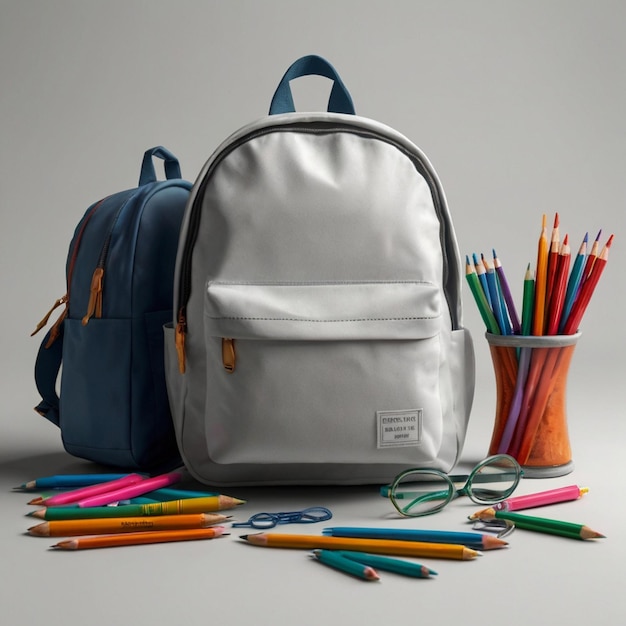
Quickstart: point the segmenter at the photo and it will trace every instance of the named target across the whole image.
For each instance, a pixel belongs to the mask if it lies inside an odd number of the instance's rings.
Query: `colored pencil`
[[[313,550],[317,548],[321,549],[359,551],[398,556],[441,558],[464,560],[471,560],[482,553],[458,544],[448,544],[425,542],[368,539],[346,538],[310,535],[270,533],[256,533],[239,537],[254,546],[282,548],[305,549]]]
[[[376,571],[371,567],[347,558],[336,552],[331,550],[313,550],[311,556],[316,560],[321,563],[339,571],[349,574],[363,580],[372,581],[378,581],[380,577]]]
[[[430,576],[437,575],[437,572],[421,564],[386,556],[370,554],[362,552],[338,551],[341,556],[374,568],[416,578],[429,578]]]
[[[167,501],[180,500],[191,498],[203,498],[216,496],[221,494],[214,492],[208,492],[192,490],[180,489],[165,487],[149,492],[149,496],[152,501],[158,501],[163,502]]]
[[[106,518],[75,520],[46,521],[28,529],[29,534],[35,536],[67,536],[102,534],[111,534],[144,531],[171,530],[179,530],[197,528],[206,528],[216,523],[212,515],[200,513],[201,514],[185,514],[148,517]]]
[[[216,538],[224,535],[224,528],[219,526],[207,528],[172,531],[158,531],[138,532],[107,535],[80,537],[59,542],[51,547],[63,550],[76,550],[125,546],[171,542],[199,540]]]
[[[584,268],[579,285],[579,291],[583,284],[589,277],[594,264],[598,256],[600,249],[600,241],[602,229],[600,229],[592,245],[586,260]]]
[[[484,292],[480,284],[475,268],[470,262],[468,256],[466,256],[466,279],[476,302],[480,314],[489,332],[493,334],[500,334],[498,324],[487,300]]]
[[[486,269],[486,274],[487,280],[493,312],[498,324],[501,334],[507,334],[507,324],[504,319],[504,311],[502,310],[501,301],[494,269],[489,264],[485,257],[481,256]]]
[[[224,495],[201,498],[191,498],[184,500],[176,500],[165,502],[157,502],[146,504],[134,504],[115,506],[93,507],[53,507],[32,512],[31,516],[47,520],[62,520],[151,516],[202,513],[232,509],[246,501]]]
[[[586,251],[588,239],[588,234],[586,232],[575,259],[570,276],[568,280],[566,291],[565,300],[559,326],[559,333],[563,333],[563,328],[571,310],[575,299],[577,295],[584,268],[586,256]]]
[[[368,539],[375,539],[394,540],[460,544],[476,550],[487,550],[506,547],[508,542],[490,535],[470,532],[396,528],[360,527],[333,527],[323,529],[322,533],[326,536]]]
[[[144,494],[152,491],[156,489],[170,485],[180,481],[183,475],[179,472],[172,472],[145,479],[135,484],[102,494],[86,498],[79,501],[75,504],[80,507],[102,506]]]
[[[535,274],[535,285],[534,306],[532,334],[538,336],[543,335],[547,276],[548,250],[546,220],[546,214],[542,215],[542,228],[538,243],[537,264]]]
[[[593,264],[590,275],[581,287],[580,292],[574,303],[571,311],[563,327],[563,334],[572,334],[576,332],[588,305],[594,291],[608,261],[609,249],[614,238],[612,234]]]
[[[497,511],[492,508],[482,512],[480,519],[501,519],[508,520],[514,523],[517,528],[556,535],[583,540],[599,538],[604,538],[606,536],[594,530],[585,525],[563,521],[524,515],[507,511]]]
[[[552,298],[552,292],[555,281],[558,263],[558,257],[560,249],[559,216],[558,211],[555,215],[552,232],[546,272],[546,291],[544,309],[544,330],[548,323],[547,316],[550,302]]]
[[[492,309],[492,305],[486,276],[486,271],[483,263],[479,261],[477,256],[474,252],[473,257],[474,267],[482,289],[486,299],[489,309]],[[467,262],[469,263],[469,259]]]
[[[547,335],[556,335],[558,332],[565,299],[571,257],[570,248],[568,241],[568,235],[566,234],[559,252],[556,270],[548,310]]]
[[[492,509],[496,511],[513,511],[544,506],[552,504],[573,501],[578,499],[588,492],[588,488],[581,488],[576,484],[520,496],[511,497],[490,507]],[[471,515],[469,519],[476,519],[480,517],[481,512]]]
[[[127,474],[112,473],[108,474],[78,474],[56,475],[38,478],[27,482],[13,489],[28,490],[70,489],[87,486],[118,479],[125,477]]]
[[[493,253],[493,262],[495,270],[506,305],[513,332],[516,334],[521,334],[521,327],[519,319],[508,281],[501,263],[494,248]]]
[[[532,330],[533,316],[533,307],[535,288],[535,280],[534,275],[529,262],[525,275],[523,285],[523,293],[522,316],[521,331],[523,335],[530,335]]]
[[[64,492],[42,499],[39,504],[49,507],[71,504],[87,497],[93,496],[109,492],[119,488],[134,484],[146,478],[139,474],[133,473],[121,478],[96,484]],[[35,503],[31,500],[31,504]]]

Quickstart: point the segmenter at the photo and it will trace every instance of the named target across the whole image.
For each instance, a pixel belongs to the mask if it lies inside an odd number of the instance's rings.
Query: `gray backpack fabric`
[[[284,75],[271,104],[270,115],[235,132],[209,157],[192,190],[181,229],[174,284],[174,321],[165,327],[166,375],[171,408],[181,456],[190,473],[202,482],[219,486],[277,484],[382,484],[407,467],[453,468],[462,450],[474,391],[474,356],[470,334],[462,325],[460,262],[455,235],[440,181],[424,154],[401,134],[380,123],[355,115],[349,94],[331,64],[315,55],[297,60]],[[319,74],[334,80],[327,113],[295,113],[288,81],[309,74]]]

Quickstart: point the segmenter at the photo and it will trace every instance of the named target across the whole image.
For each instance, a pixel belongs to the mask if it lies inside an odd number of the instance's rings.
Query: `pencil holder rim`
[[[494,346],[519,347],[526,347],[535,348],[544,347],[548,348],[553,347],[563,347],[576,344],[582,333],[578,332],[570,335],[544,335],[540,336],[526,335],[499,335],[486,332],[485,336],[489,344]]]

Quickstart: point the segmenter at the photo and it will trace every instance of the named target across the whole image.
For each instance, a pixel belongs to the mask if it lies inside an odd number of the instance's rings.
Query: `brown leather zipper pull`
[[[86,325],[91,317],[102,318],[102,281],[104,273],[104,269],[100,267],[97,267],[93,274],[91,284],[91,289],[87,312],[82,320],[82,324]]]
[[[184,310],[181,309],[178,316],[178,320],[175,331],[175,344],[178,358],[179,372],[184,375],[186,367],[185,346],[186,322]]]
[[[234,372],[236,363],[236,354],[235,350],[234,341],[232,338],[222,338],[222,359],[225,370],[230,373]]]
[[[67,303],[68,297],[66,293],[65,295],[55,301],[53,305],[43,318],[37,325],[37,326],[30,336],[33,336],[39,332],[43,328],[47,325],[48,321],[54,310],[63,304]]]

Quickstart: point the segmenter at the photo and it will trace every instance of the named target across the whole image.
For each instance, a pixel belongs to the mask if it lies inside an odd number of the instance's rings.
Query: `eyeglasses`
[[[439,511],[455,498],[466,495],[474,502],[480,504],[493,504],[505,499],[515,490],[523,473],[517,461],[511,455],[499,454],[486,458],[475,467],[468,476],[448,475],[439,470],[418,468],[406,470],[398,475],[391,484],[381,488],[381,495],[389,498],[396,509],[402,516],[415,517],[434,513]],[[457,489],[455,483],[463,483],[463,487]]]
[[[275,513],[263,512],[252,515],[247,522],[242,522],[232,523],[232,527],[249,527],[257,529],[265,529],[272,528],[279,524],[300,523],[314,523],[328,520],[332,518],[332,514],[330,510],[325,507],[319,506],[315,506],[299,511],[279,512]]]

